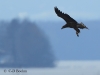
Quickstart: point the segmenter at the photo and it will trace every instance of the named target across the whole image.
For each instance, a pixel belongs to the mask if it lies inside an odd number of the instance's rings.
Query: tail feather
[[[87,27],[83,24],[78,24],[77,27],[81,29],[85,29],[84,28],[88,29],[88,27]]]

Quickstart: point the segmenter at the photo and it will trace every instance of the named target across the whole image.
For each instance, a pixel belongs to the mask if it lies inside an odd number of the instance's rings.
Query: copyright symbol
[[[4,72],[6,73],[7,71],[5,68]]]

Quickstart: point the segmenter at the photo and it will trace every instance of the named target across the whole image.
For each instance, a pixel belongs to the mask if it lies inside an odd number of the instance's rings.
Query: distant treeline
[[[46,37],[45,33],[43,33],[41,29],[34,23],[28,20],[25,20],[21,21],[18,19],[14,19],[10,22],[2,21],[0,23],[0,67],[19,67],[17,68],[24,67],[54,67],[54,62],[55,58],[52,51],[52,48],[47,37]]]

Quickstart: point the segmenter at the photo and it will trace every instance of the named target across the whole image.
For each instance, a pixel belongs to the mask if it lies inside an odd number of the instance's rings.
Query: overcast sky
[[[89,23],[84,22],[90,20],[98,20],[98,22],[99,22],[100,16],[100,0],[0,0],[0,20],[11,20],[14,18],[22,18],[20,19],[28,18],[33,21],[61,21],[62,23],[57,26],[49,22],[51,24],[47,25],[39,25],[40,22],[37,22],[37,25],[46,33],[49,38],[53,48],[55,50],[56,56],[59,58],[57,59],[62,59],[68,57],[73,59],[73,57],[78,58],[95,59],[95,56],[98,60],[100,56],[99,52],[100,54],[100,42],[97,40],[100,40],[100,36],[98,32],[100,32],[100,24],[96,22],[93,24],[91,23],[92,21]],[[81,21],[91,30],[81,30],[80,36],[78,39],[77,37],[74,30],[70,29],[66,29],[62,30],[60,29],[62,25],[64,25],[65,22],[60,18],[58,18],[54,11],[54,7],[56,6],[62,11],[69,14],[72,17],[76,20],[85,20],[85,21]],[[94,57],[93,55],[94,53]]]
[[[92,20],[96,19],[100,19],[100,8],[99,10],[100,5],[100,1],[98,0],[80,0],[82,1],[78,0],[58,0],[60,1],[56,0],[0,0],[0,20],[11,20],[13,18],[17,18],[15,17],[19,18],[18,17],[23,19],[24,18],[26,17],[31,19],[32,20],[41,20],[45,21],[49,20],[53,20],[57,19],[60,20],[60,18],[58,18],[55,14],[54,10],[54,6],[56,6],[62,11],[67,13],[73,17],[77,19],[86,19],[91,20],[92,18]]]

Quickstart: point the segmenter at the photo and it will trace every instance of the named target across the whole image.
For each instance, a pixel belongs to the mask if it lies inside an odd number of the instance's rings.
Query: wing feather
[[[54,7],[55,12],[57,15],[58,16],[62,18],[67,22],[72,22],[77,23],[77,21],[76,21],[67,14],[63,13],[62,14],[62,10],[61,12],[57,7]]]

